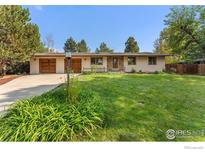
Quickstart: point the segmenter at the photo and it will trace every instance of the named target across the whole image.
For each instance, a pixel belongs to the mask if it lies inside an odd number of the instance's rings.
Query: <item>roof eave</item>
[[[90,56],[173,56],[170,54],[158,54],[152,53],[148,54],[134,53],[73,53],[72,56],[75,57]],[[32,56],[36,57],[65,57],[65,54],[63,53],[37,53]]]

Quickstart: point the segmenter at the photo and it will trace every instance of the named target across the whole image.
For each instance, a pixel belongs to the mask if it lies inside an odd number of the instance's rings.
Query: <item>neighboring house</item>
[[[166,54],[144,53],[72,53],[72,62],[71,60],[72,65],[72,69],[74,73],[79,73],[85,71],[108,72],[130,72],[134,71],[139,72],[148,72],[163,71],[165,68],[165,56],[169,56],[170,55]],[[65,54],[63,53],[36,53],[35,55],[31,57],[30,62],[30,74],[47,73],[65,73],[66,71],[67,62],[65,59]]]

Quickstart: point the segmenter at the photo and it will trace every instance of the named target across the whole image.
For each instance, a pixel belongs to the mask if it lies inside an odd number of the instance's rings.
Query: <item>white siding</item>
[[[147,72],[162,71],[164,68],[165,70],[165,57],[163,56],[158,56],[157,59],[157,64],[155,65],[148,65],[148,56],[140,56],[136,57],[136,65],[128,65],[128,60],[127,62],[128,57],[126,56],[124,56],[124,64],[125,72],[130,72],[133,68],[137,72],[141,71],[140,70],[143,72]],[[30,61],[30,74],[38,74],[39,72],[39,57],[34,58],[32,57]],[[64,57],[56,57],[56,73],[64,73]],[[91,68],[91,57],[82,57],[79,59],[82,59],[82,71],[83,69],[84,68]],[[103,56],[103,65],[98,65],[95,67],[103,68],[104,66],[106,72],[107,70],[107,57],[105,56]],[[42,57],[45,58],[54,58],[52,57]]]
[[[82,71],[83,69],[84,68],[91,68],[92,67],[91,62],[91,57],[83,57],[82,60]],[[103,56],[103,65],[95,65],[95,67],[100,68],[105,68],[105,71],[107,71],[107,57],[105,56]]]
[[[31,58],[30,61],[30,74],[38,74],[39,72],[39,59],[37,58]]]
[[[65,68],[64,61],[64,57],[59,57],[57,58],[56,59],[56,73],[60,73],[58,74],[63,73],[64,73],[64,66]]]
[[[136,65],[128,65],[128,57],[126,56],[125,55],[124,60],[125,72],[131,72],[132,70],[133,69],[138,72],[141,70],[143,72],[148,72],[163,71],[161,70],[165,69],[165,58],[163,57],[157,57],[157,64],[155,65],[149,65],[148,62],[148,56],[141,57],[143,56],[136,57]]]
[[[90,67],[90,62],[91,58],[89,57],[83,57],[82,60],[82,65],[81,69],[83,70],[83,68],[90,68],[91,66]]]

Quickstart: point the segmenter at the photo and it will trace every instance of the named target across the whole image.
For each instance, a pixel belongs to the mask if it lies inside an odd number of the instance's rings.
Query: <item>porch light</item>
[[[69,52],[65,52],[65,57],[67,58],[71,58],[71,51],[67,51]]]

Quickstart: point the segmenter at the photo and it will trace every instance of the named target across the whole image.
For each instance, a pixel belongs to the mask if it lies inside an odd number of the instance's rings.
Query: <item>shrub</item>
[[[131,70],[131,73],[136,73],[136,71],[133,67]]]
[[[6,69],[6,74],[29,74],[30,70],[30,66],[28,61],[26,62],[15,62],[7,64]]]
[[[159,74],[159,71],[154,71],[154,74]]]
[[[89,75],[93,73],[90,71],[82,71],[82,75]]]
[[[83,90],[78,94],[77,101],[74,105],[68,105],[65,101],[64,89],[62,87],[57,90],[47,93],[41,96],[30,99],[24,100],[17,102],[15,106],[11,109],[8,112],[4,117],[0,119],[0,141],[68,141],[79,140],[82,136],[87,136],[92,138],[92,131],[101,126],[102,121],[103,117],[103,113],[102,102],[97,94],[89,90]]]
[[[96,73],[97,67],[96,65],[91,65],[91,71],[92,73]]]

